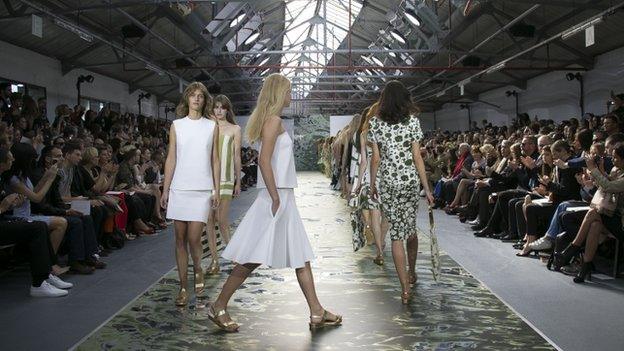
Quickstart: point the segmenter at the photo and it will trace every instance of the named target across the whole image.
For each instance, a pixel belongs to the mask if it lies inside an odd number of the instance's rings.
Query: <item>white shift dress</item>
[[[210,201],[214,184],[213,185],[212,167],[211,162],[215,122],[206,118],[192,119],[188,116],[174,121],[176,140],[176,163],[172,181],[170,186],[166,217],[173,220],[202,222],[207,223],[208,215],[211,205]]]
[[[277,138],[271,161],[271,166],[273,171],[280,200],[280,206],[275,215],[272,214],[272,201],[260,172],[258,172],[258,182],[257,186],[260,190],[258,196],[245,215],[229,243],[223,252],[221,256],[239,264],[252,263],[263,264],[273,268],[300,268],[315,257],[295,202],[294,190],[297,186],[296,174],[292,138],[284,131]]]

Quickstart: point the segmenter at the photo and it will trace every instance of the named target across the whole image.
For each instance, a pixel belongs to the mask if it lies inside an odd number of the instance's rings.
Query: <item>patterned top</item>
[[[232,196],[233,194],[235,181],[234,160],[234,136],[223,133],[219,135],[219,155],[221,164],[220,187],[220,196]]]
[[[368,137],[371,141],[378,144],[381,156],[379,168],[379,182],[386,183],[400,184],[409,183],[420,183],[418,173],[413,161],[412,150],[412,142],[422,140],[423,136],[418,117],[412,116],[404,122],[395,124],[389,124],[374,116],[370,121],[370,127]]]

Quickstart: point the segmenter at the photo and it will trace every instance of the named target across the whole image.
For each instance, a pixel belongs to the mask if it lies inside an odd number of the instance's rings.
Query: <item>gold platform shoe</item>
[[[181,288],[175,300],[175,305],[180,307],[185,306],[187,305],[188,301],[188,294],[185,288]]]
[[[212,261],[206,272],[207,275],[216,275],[220,273],[220,268],[218,260],[212,260]]]
[[[200,295],[204,293],[205,285],[205,281],[203,273],[200,271],[199,273],[195,273],[194,276],[195,293],[196,295]]]

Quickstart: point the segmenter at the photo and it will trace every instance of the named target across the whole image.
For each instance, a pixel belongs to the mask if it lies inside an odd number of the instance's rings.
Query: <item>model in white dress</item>
[[[216,122],[205,117],[209,115],[212,104],[212,98],[202,83],[194,82],[188,86],[176,111],[178,114],[187,116],[173,122],[169,135],[169,145],[165,168],[165,176],[161,206],[167,209],[167,218],[173,219],[176,239],[176,260],[181,287],[174,303],[178,306],[185,306],[188,302],[188,295],[186,291],[188,270],[188,246],[193,260],[195,292],[199,297],[204,291],[204,274],[201,266],[202,250],[201,237],[211,206],[217,207],[219,202],[220,174],[220,165],[217,146],[219,133]]]
[[[342,317],[328,312],[324,309],[317,298],[310,264],[313,254],[306,232],[295,203],[294,190],[297,186],[292,140],[283,128],[280,117],[283,108],[290,104],[290,81],[281,74],[271,74],[265,81],[261,90],[256,108],[253,112],[247,125],[247,135],[251,143],[260,141],[258,186],[260,190],[257,198],[246,214],[222,255],[236,263],[221,292],[215,302],[209,308],[208,316],[217,326],[228,332],[236,332],[240,327],[231,319],[226,311],[227,305],[231,297],[254,269],[263,264],[276,268],[295,267],[297,278],[306,298],[310,311],[310,328],[341,325]]]

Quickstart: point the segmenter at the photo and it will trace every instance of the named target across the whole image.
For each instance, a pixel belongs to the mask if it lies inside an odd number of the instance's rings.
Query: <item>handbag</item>
[[[595,209],[599,214],[608,216],[610,217],[614,214],[617,207],[618,198],[618,194],[605,192],[605,191],[599,188],[594,195],[590,204],[590,208]]]

